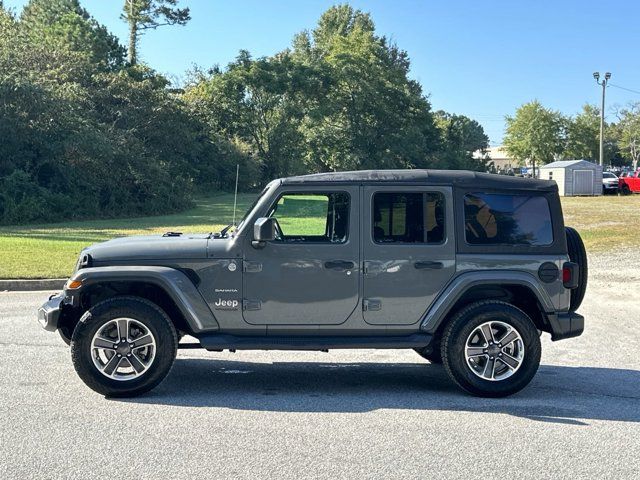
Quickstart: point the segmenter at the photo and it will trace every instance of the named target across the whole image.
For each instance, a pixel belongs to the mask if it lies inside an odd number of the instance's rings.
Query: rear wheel
[[[583,301],[587,286],[588,272],[588,260],[584,244],[578,232],[574,229],[570,227],[565,227],[567,243],[568,253],[570,260],[579,266],[578,279],[578,286],[571,290],[570,305],[570,311],[577,311]]]
[[[160,383],[168,373],[176,356],[178,342],[175,329],[166,314],[156,305],[144,299],[135,297],[114,297],[98,304],[85,313],[74,330],[71,345],[73,364],[80,378],[93,390],[104,395],[123,397],[139,395],[150,390]]]
[[[456,314],[447,326],[442,340],[441,353],[445,369],[454,382],[467,391],[475,395],[489,397],[504,397],[517,392],[528,385],[539,367],[541,352],[541,347],[538,332],[533,322],[523,311],[512,305],[504,302],[490,300],[471,304]]]

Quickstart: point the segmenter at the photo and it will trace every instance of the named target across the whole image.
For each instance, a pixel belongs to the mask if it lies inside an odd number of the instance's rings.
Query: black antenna
[[[233,215],[233,219],[232,224],[235,228],[236,224],[235,220],[236,218],[237,195],[238,188],[239,170],[239,164],[237,164],[236,176],[235,189],[234,200]]]

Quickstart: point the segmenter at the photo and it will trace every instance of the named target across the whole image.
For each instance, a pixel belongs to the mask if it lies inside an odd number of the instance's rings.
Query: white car
[[[603,172],[602,185],[603,183],[603,194],[612,193],[617,193],[619,185],[619,181],[618,177],[614,174],[610,172]]]

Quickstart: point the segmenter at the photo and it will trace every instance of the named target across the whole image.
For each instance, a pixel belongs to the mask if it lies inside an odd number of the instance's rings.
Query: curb
[[[17,279],[13,280],[0,280],[0,292],[5,291],[38,291],[61,290],[66,282],[66,279]]]

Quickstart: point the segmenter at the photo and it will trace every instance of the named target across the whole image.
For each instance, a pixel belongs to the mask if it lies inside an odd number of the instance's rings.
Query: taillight
[[[564,287],[568,289],[574,289],[578,287],[579,273],[579,267],[577,263],[571,262],[567,262],[563,264],[562,274],[562,278]]]

